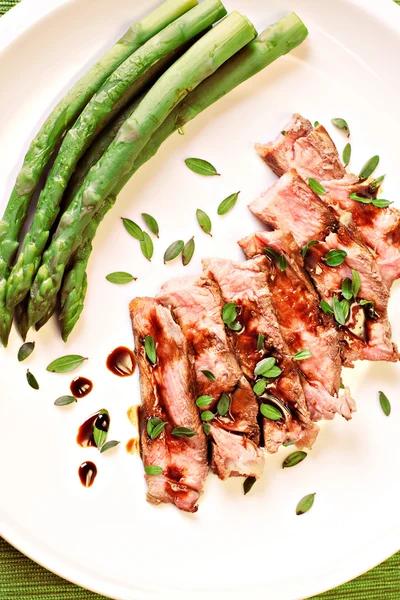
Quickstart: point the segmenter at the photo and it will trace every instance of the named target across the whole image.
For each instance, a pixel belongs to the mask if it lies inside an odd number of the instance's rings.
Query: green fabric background
[[[0,537],[0,600],[99,600],[103,597],[78,587],[49,572],[20,553]],[[400,600],[400,552],[381,565],[364,575],[334,590],[318,596],[318,600]],[[18,0],[0,0],[0,15],[3,14],[18,2]],[[393,0],[399,5],[400,0]]]

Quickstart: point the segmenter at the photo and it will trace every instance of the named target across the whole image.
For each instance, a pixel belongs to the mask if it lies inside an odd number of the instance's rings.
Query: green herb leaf
[[[320,306],[323,312],[327,314],[334,314],[334,312],[331,306],[326,301],[322,300],[320,304]]]
[[[211,421],[216,416],[210,411],[203,411],[201,414],[201,419],[206,422]]]
[[[347,254],[344,250],[334,249],[329,251],[325,255],[324,259],[327,265],[331,267],[335,267],[341,265],[345,260],[347,256]]]
[[[284,461],[283,460],[282,468],[289,468],[295,466],[301,462],[307,457],[307,453],[303,451],[295,451],[286,457]]]
[[[314,128],[316,128],[321,124],[317,121],[315,121],[314,124]]]
[[[106,440],[108,432],[109,426],[109,414],[106,409],[102,409],[99,413],[99,415],[95,421],[93,425],[93,437],[96,447],[100,449],[104,444]],[[98,427],[97,424],[100,416],[105,415],[104,421],[101,423],[101,427]]]
[[[317,240],[311,240],[301,249],[301,253],[303,258],[305,257],[310,247],[311,247],[319,243],[321,243]]]
[[[23,344],[20,348],[18,352],[18,361],[21,362],[30,356],[33,351],[35,347],[35,342],[28,342]]]
[[[235,205],[238,199],[239,193],[241,192],[236,192],[238,193],[231,194],[220,203],[217,210],[218,215],[222,216],[229,212]]]
[[[256,482],[256,478],[254,476],[250,476],[246,478],[243,484],[244,495],[248,494],[252,488],[255,482]]]
[[[270,258],[275,261],[281,271],[285,271],[285,270],[287,266],[287,261],[285,256],[274,249],[270,247],[264,247],[264,253]]]
[[[369,317],[372,318],[374,318],[375,314],[375,306],[373,301],[362,299],[359,304],[362,306],[365,306],[366,309]]]
[[[159,475],[163,473],[163,469],[159,466],[153,465],[149,465],[144,468],[146,474],[149,475],[155,476]]]
[[[109,282],[116,284],[125,284],[137,279],[129,273],[125,272],[114,272],[107,275],[106,278]]]
[[[186,166],[194,172],[201,175],[208,176],[216,176],[221,175],[217,171],[215,167],[209,162],[202,159],[196,158],[189,158],[185,160]]]
[[[282,370],[277,366],[273,366],[265,375],[266,378],[275,378],[279,376],[282,372]]]
[[[352,270],[352,294],[354,298],[356,298],[360,290],[361,286],[361,282],[359,272],[353,269]]]
[[[78,355],[66,355],[55,360],[48,365],[46,370],[50,372],[57,373],[65,373],[70,372],[82,365],[82,363],[88,358]]]
[[[293,357],[293,359],[299,361],[304,360],[313,356],[310,350],[306,349],[296,353]]]
[[[365,163],[359,174],[359,178],[360,180],[364,180],[368,178],[374,171],[378,165],[380,159],[378,155],[375,155]]]
[[[379,198],[375,199],[373,199],[372,202],[373,205],[378,208],[385,208],[391,204],[394,203],[390,201],[385,199]]]
[[[224,392],[221,396],[219,401],[217,405],[217,411],[220,416],[224,416],[228,413],[231,401],[229,395]]]
[[[227,325],[231,324],[236,320],[237,316],[237,305],[234,303],[230,302],[230,303],[225,304],[222,311],[222,316],[223,322]]]
[[[196,405],[201,408],[202,408],[209,405],[213,400],[213,397],[209,395],[205,395],[198,397],[196,401]]]
[[[171,434],[176,437],[183,437],[192,438],[196,435],[195,431],[187,427],[183,426],[179,426],[175,428],[174,428]]]
[[[346,133],[348,138],[350,135],[350,130],[348,125],[346,121],[342,118],[333,118],[331,121],[334,126]]]
[[[182,252],[182,265],[187,266],[190,262],[193,256],[195,250],[195,246],[194,237],[192,237],[185,245]]]
[[[351,157],[351,147],[350,143],[347,143],[343,150],[342,159],[343,159],[344,167],[347,167],[350,161]]]
[[[227,325],[227,326],[230,330],[235,331],[239,331],[243,328],[241,324],[237,321],[234,322]]]
[[[152,233],[158,237],[159,237],[159,227],[157,222],[156,219],[149,214],[146,213],[142,213],[142,217],[145,222]]]
[[[143,238],[140,242],[140,246],[142,253],[146,259],[148,259],[150,262],[153,255],[154,249],[153,241],[152,240],[148,233],[144,231],[143,234]]]
[[[210,371],[208,370],[201,370],[200,372],[204,374],[207,379],[211,381],[215,381],[216,379],[215,375]]]
[[[154,339],[152,335],[148,335],[145,337],[144,344],[145,350],[147,357],[153,365],[156,364],[157,360],[156,350],[155,343]]]
[[[340,382],[340,387],[339,385],[340,389],[345,389],[345,386],[342,380]]]
[[[355,193],[353,193],[349,196],[351,200],[354,200],[361,203],[368,204],[372,203],[372,198],[366,197],[361,196]]]
[[[184,241],[182,240],[178,240],[174,242],[170,244],[170,245],[166,250],[164,254],[164,264],[176,258],[183,251],[184,247]]]
[[[197,209],[196,212],[196,217],[199,224],[202,229],[206,234],[211,235],[212,224],[210,219],[208,215],[203,211],[201,209]]]
[[[353,294],[352,287],[353,283],[351,279],[349,278],[345,278],[342,283],[342,294],[345,299],[349,300],[352,298]]]
[[[273,406],[268,404],[261,404],[260,407],[260,411],[263,416],[271,420],[276,421],[282,418],[283,416],[280,410]]]
[[[313,178],[309,178],[308,183],[310,184],[309,185],[314,192],[319,195],[322,195],[326,193],[326,190],[323,185]]]
[[[127,218],[122,218],[123,224],[125,228],[130,235],[136,239],[140,241],[143,240],[143,232],[141,228],[141,227],[131,220]]]
[[[157,439],[161,434],[165,427],[167,423],[161,420],[162,421],[158,423],[154,425],[154,423],[150,434],[149,437],[153,440]]]
[[[369,185],[369,189],[373,191],[377,190],[381,185],[385,177],[385,175],[383,175],[373,180]]]
[[[391,405],[389,400],[385,394],[383,393],[385,392],[380,391],[379,394],[379,399],[381,407],[383,411],[386,416],[389,416],[391,412]]]
[[[296,515],[301,515],[309,511],[310,510],[314,503],[315,493],[304,496],[297,505],[296,510]]]
[[[147,433],[150,438],[152,433],[152,432],[155,426],[161,423],[163,423],[163,421],[161,418],[156,417],[148,419],[146,426]]]
[[[63,406],[71,404],[78,401],[77,400],[74,396],[69,395],[65,395],[58,398],[54,401],[54,405],[59,406]]]
[[[343,325],[345,324],[349,308],[349,304],[346,300],[341,302],[339,300],[335,295],[333,298],[333,311],[335,318],[335,319],[339,324]],[[347,311],[346,309],[347,306]]]
[[[258,334],[257,340],[257,344],[256,351],[258,352],[262,350],[264,346],[264,339],[265,339],[263,334]]]
[[[265,392],[266,386],[266,380],[263,378],[262,378],[258,380],[253,387],[253,389],[254,393],[258,396],[260,396]]]
[[[285,447],[288,447],[293,445],[297,442],[295,440],[291,440],[291,441],[284,442],[282,445]]]
[[[184,129],[183,127],[179,127],[177,130],[179,135],[185,135]]]
[[[34,375],[28,369],[26,373],[26,376],[28,383],[33,389],[37,390],[39,389],[39,385]]]
[[[208,436],[210,432],[211,428],[211,425],[208,423],[203,423],[203,427],[204,433]]]
[[[281,135],[286,136],[287,134],[288,133],[284,130],[282,130],[281,133]]]
[[[115,440],[111,440],[103,445],[100,450],[100,454],[101,453],[105,452],[115,447],[120,444],[120,442]]]
[[[266,373],[270,371],[270,370],[276,363],[276,358],[272,357],[267,357],[269,358],[265,358],[258,362],[254,370],[254,375],[257,376],[266,376]]]

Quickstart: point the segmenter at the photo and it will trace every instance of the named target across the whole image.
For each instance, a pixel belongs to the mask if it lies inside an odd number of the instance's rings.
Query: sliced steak
[[[332,315],[324,314],[320,309],[320,300],[310,280],[304,270],[304,264],[297,244],[291,234],[280,231],[263,231],[238,241],[248,258],[263,254],[266,247],[271,248],[286,257],[286,268],[282,271],[273,260],[269,259],[264,263],[273,305],[283,337],[292,355],[309,349],[313,356],[297,362],[302,374],[301,381],[308,409],[313,420],[332,419],[337,412],[349,420],[356,409],[355,404],[348,389],[340,390],[341,359],[340,354],[340,336],[333,323]]]
[[[237,305],[238,315],[239,331],[227,330],[243,371],[247,378],[254,384],[257,377],[254,372],[258,363],[265,358],[272,357],[282,372],[278,377],[266,379],[266,390],[260,394],[260,402],[278,406],[284,415],[282,419],[275,421],[265,418],[263,422],[264,441],[266,449],[270,452],[275,452],[281,444],[287,441],[295,441],[299,447],[307,446],[311,447],[319,430],[312,422],[305,401],[297,368],[284,341],[273,309],[264,269],[266,258],[261,257],[241,263],[237,263],[222,259],[208,259],[203,261],[205,272],[213,277],[220,288],[224,304],[233,303]]]
[[[212,468],[222,480],[230,476],[245,475],[261,476],[264,463],[264,452],[257,447],[260,436],[258,421],[258,402],[248,382],[243,374],[227,337],[224,324],[221,317],[222,301],[219,290],[214,281],[204,276],[195,276],[170,281],[164,285],[158,298],[160,302],[171,309],[186,338],[194,360],[198,396],[209,395],[212,399],[209,404],[198,409],[212,411],[217,415],[217,405],[223,393],[228,394],[230,399],[229,411],[226,416],[217,416],[213,419],[210,434],[212,441]],[[210,371],[215,378],[211,381],[202,371]],[[219,433],[221,428],[226,433]]]
[[[164,469],[161,475],[145,475],[148,485],[147,500],[152,503],[173,503],[180,509],[190,512],[196,512],[198,499],[202,491],[208,470],[207,455],[207,443],[196,406],[193,390],[194,376],[193,369],[188,357],[188,345],[180,329],[173,319],[170,311],[153,298],[135,298],[130,304],[130,312],[135,340],[135,345],[139,368],[142,398],[141,420],[140,425],[141,451],[145,468],[154,464]],[[161,434],[152,441],[147,432],[148,421],[153,418],[158,418],[167,423]],[[157,361],[154,366],[147,357],[144,345],[145,336],[153,336],[156,344]],[[171,432],[178,426],[188,427],[196,433],[192,438],[174,436]]]
[[[313,129],[309,121],[296,114],[286,128],[286,135],[280,134],[275,141],[262,146],[256,144],[256,149],[269,166],[280,176],[294,167],[306,182],[311,177],[321,182],[328,192],[320,196],[324,203],[333,207],[344,224],[355,226],[361,239],[376,254],[377,260],[384,281],[389,288],[393,281],[400,277],[400,211],[391,207],[379,208],[371,204],[361,203],[350,198],[351,193],[375,197],[378,190],[370,191],[368,182],[360,182],[356,175],[347,174],[341,162],[336,148],[325,128],[321,125]]]
[[[377,315],[370,319],[370,308],[352,308],[345,326],[342,329],[345,346],[342,353],[342,357],[346,366],[352,366],[353,360],[378,360],[397,361],[398,357],[396,346],[390,340],[391,330],[387,316],[388,292],[372,254],[347,228],[340,224],[332,210],[316,195],[295,170],[291,170],[249,206],[250,210],[270,227],[292,232],[295,239],[299,246],[304,247],[310,240],[317,240],[321,243],[311,247],[306,254],[305,265],[314,283],[321,298],[331,304],[334,296],[339,296],[344,278],[351,277],[351,269],[357,270],[360,274],[361,288],[358,294],[358,300],[372,301],[375,305]],[[336,267],[329,267],[324,260],[326,253],[332,249],[344,250],[347,254],[344,264]],[[353,312],[357,312],[357,326],[353,326]],[[365,327],[361,329],[360,320],[365,315]]]

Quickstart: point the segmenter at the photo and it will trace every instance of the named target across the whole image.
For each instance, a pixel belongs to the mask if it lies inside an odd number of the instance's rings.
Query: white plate
[[[32,357],[20,365],[15,358],[21,342],[14,331],[8,349],[1,351],[0,391],[2,420],[0,437],[2,534],[18,548],[48,568],[85,587],[118,599],[213,597],[291,600],[306,597],[337,585],[365,571],[400,548],[399,403],[400,367],[392,364],[361,364],[343,375],[358,402],[358,411],[350,424],[340,419],[324,424],[315,448],[300,467],[284,471],[279,467],[289,448],[268,459],[264,477],[245,498],[240,479],[222,483],[210,475],[197,515],[186,515],[171,506],[156,508],[146,503],[141,461],[125,452],[125,442],[136,433],[126,417],[127,408],[139,400],[138,377],[118,379],[105,369],[105,357],[117,345],[133,346],[127,304],[134,295],[154,294],[170,276],[199,271],[201,257],[212,255],[241,258],[235,240],[259,227],[245,206],[275,178],[253,151],[253,142],[270,140],[295,110],[328,125],[331,117],[346,117],[352,130],[353,156],[351,166],[355,173],[375,152],[381,155],[380,173],[388,173],[384,197],[398,200],[398,180],[400,11],[392,2],[357,0],[226,0],[227,7],[244,11],[260,30],[294,8],[310,28],[309,41],[222,100],[185,128],[185,136],[174,135],[128,185],[98,234],[89,271],[89,290],[85,311],[67,346],[62,344],[54,322],[38,335],[28,335],[38,344]],[[157,0],[115,0],[111,3],[94,0],[25,0],[0,21],[0,69],[2,84],[0,103],[0,199],[4,206],[28,143],[54,105],[83,71],[137,18],[157,4]],[[71,375],[51,375],[44,370],[50,360],[66,353],[80,353],[90,358],[79,372],[94,380],[94,391],[75,406],[54,408],[53,399],[68,391]],[[109,455],[78,447],[74,437],[84,418],[103,406],[111,412],[110,438],[124,442]],[[123,215],[138,220],[142,211],[156,215],[162,230],[151,265],[141,256],[137,242],[126,234],[119,219]],[[196,235],[196,256],[185,272],[179,262],[163,267],[162,254],[171,241]],[[217,166],[223,177],[203,179],[189,171],[182,162],[188,156],[204,157]],[[78,480],[77,467],[86,459],[95,460],[99,472],[93,487],[85,490]],[[225,218],[216,217],[218,201],[240,189],[240,204]],[[113,270],[128,270],[140,278],[128,286],[112,286],[104,277]],[[212,216],[214,237],[203,235],[195,221],[195,208],[202,207]],[[394,287],[390,308],[394,338],[400,343],[399,286]],[[309,492],[317,492],[314,508],[305,516],[295,517],[296,501]],[[381,388],[393,402],[391,418],[384,416],[377,400]],[[28,366],[42,386],[38,392],[28,387],[24,376]],[[330,127],[339,148],[347,141]]]

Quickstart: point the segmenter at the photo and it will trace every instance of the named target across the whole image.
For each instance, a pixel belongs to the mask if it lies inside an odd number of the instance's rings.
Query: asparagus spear
[[[113,192],[115,196],[128,177],[132,176],[142,164],[154,156],[162,143],[176,130],[184,125],[212,104],[246,80],[250,78],[281,56],[289,52],[302,43],[308,34],[307,28],[295,13],[290,13],[265,30],[256,38],[217,70],[215,74],[204,81],[179,104],[150,139],[135,161],[129,173]],[[115,121],[114,128],[110,126],[95,143],[88,152],[87,163],[82,166],[83,172],[79,173],[83,179],[89,169],[100,158],[115,136],[119,127],[119,122]],[[80,302],[79,315],[82,311],[86,290],[79,286],[78,278],[76,278],[75,293]],[[61,326],[64,342],[78,320],[77,318],[65,334],[63,324]],[[85,247],[86,254],[85,259],[87,264],[91,248],[91,241],[87,240]],[[66,306],[63,311],[63,319],[66,323],[69,319],[69,311]],[[71,273],[75,268],[73,256]],[[65,283],[63,283],[62,294],[68,294],[64,290]],[[74,308],[75,315],[78,310]],[[95,234],[96,230],[90,232]]]
[[[110,194],[102,206],[93,217],[87,226],[84,232],[84,238],[73,255],[72,264],[71,268],[64,278],[61,294],[61,312],[59,316],[62,338],[66,343],[68,337],[79,318],[82,311],[87,289],[87,279],[86,270],[88,262],[92,249],[92,242],[94,237],[101,222],[106,214],[114,204],[116,200],[116,195]]]
[[[74,241],[81,233],[112,190],[129,170],[130,166],[152,135],[175,107],[186,95],[254,37],[256,33],[252,24],[237,12],[233,12],[198,41],[160,77],[131,116],[125,121],[114,140],[98,163],[92,168],[71,204],[62,217],[57,230],[49,247],[44,253],[43,261],[31,290],[28,312],[30,325],[35,324],[47,311],[60,287],[65,266],[72,253]]]
[[[5,307],[6,295],[6,283],[18,246],[18,239],[27,214],[31,199],[53,152],[66,130],[70,127],[92,96],[115,69],[144,43],[180,16],[197,4],[197,0],[168,0],[141,21],[132,25],[121,39],[80,79],[57,105],[49,116],[32,142],[26,155],[0,224],[0,340],[6,347],[12,321],[12,313]]]
[[[157,62],[209,27],[225,15],[226,11],[220,0],[206,0],[177,19],[143,45],[113,72],[100,89],[96,92],[79,117],[74,125],[67,133],[49,174],[44,188],[40,195],[37,208],[31,228],[24,238],[22,250],[8,280],[7,287],[7,306],[11,308],[20,302],[28,292],[41,261],[41,256],[49,236],[51,227],[57,216],[62,196],[75,167],[79,159],[95,136],[121,107],[138,93],[138,86],[143,87],[146,83],[142,76]]]

